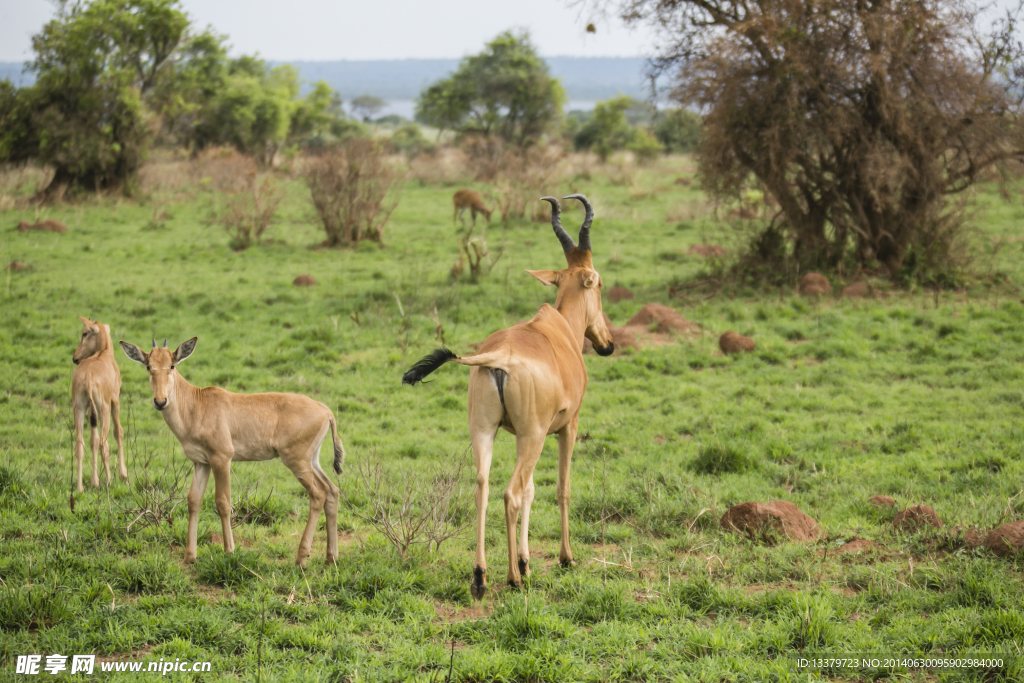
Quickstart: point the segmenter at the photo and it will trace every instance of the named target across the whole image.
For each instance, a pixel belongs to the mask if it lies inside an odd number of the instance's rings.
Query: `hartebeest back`
[[[453,222],[457,221],[464,213],[469,208],[472,220],[472,224],[475,228],[475,220],[478,213],[484,215],[489,223],[491,217],[492,209],[486,207],[480,194],[472,190],[467,189],[463,189],[454,193],[453,197],[454,211]]]
[[[72,406],[76,437],[74,450],[77,469],[77,492],[83,491],[84,421],[88,414],[91,428],[91,447],[93,458],[93,470],[91,482],[94,487],[99,487],[98,451],[102,456],[107,485],[111,483],[110,456],[108,437],[111,419],[114,423],[118,455],[119,475],[127,481],[128,477],[123,447],[123,432],[119,419],[119,397],[121,378],[114,354],[108,325],[79,316],[84,326],[79,344],[73,355],[73,362],[77,365],[72,378]]]
[[[507,581],[514,587],[521,586],[523,574],[529,575],[528,525],[534,493],[533,473],[547,435],[558,433],[559,457],[557,492],[561,518],[560,560],[564,566],[574,563],[569,540],[570,461],[577,432],[579,412],[587,384],[587,372],[582,354],[584,337],[590,339],[599,355],[606,356],[613,352],[613,343],[601,309],[601,278],[593,267],[589,233],[594,213],[585,195],[565,197],[578,199],[586,207],[586,217],[580,230],[578,247],[561,226],[558,201],[552,197],[542,198],[552,205],[552,226],[562,246],[569,267],[558,271],[527,271],[542,283],[559,287],[554,308],[545,303],[532,320],[492,334],[473,356],[459,358],[447,349],[439,349],[416,364],[403,376],[403,383],[415,384],[449,360],[471,366],[468,396],[469,427],[477,470],[476,503],[478,511],[477,553],[471,592],[479,600],[486,590],[485,519],[488,495],[488,480],[496,431],[500,426],[515,435],[517,455],[512,477],[504,495],[509,558]],[[517,548],[516,525],[521,511],[521,542]]]
[[[198,339],[193,337],[172,352],[165,346],[146,353],[133,344],[120,342],[127,357],[147,367],[155,406],[181,445],[185,456],[194,463],[194,474],[188,498],[189,517],[185,561],[194,562],[197,557],[197,531],[199,510],[211,470],[214,476],[216,505],[222,524],[224,550],[230,554],[234,549],[231,520],[230,467],[232,461],[264,461],[279,457],[308,492],[310,499],[310,512],[297,554],[297,564],[305,567],[320,512],[326,508],[327,562],[336,562],[338,554],[337,527],[338,488],[323,471],[319,463],[319,449],[328,432],[332,433],[334,449],[334,470],[340,475],[345,454],[332,411],[325,405],[302,395],[286,393],[236,394],[217,387],[200,388],[190,384],[177,372],[176,367],[193,353]]]

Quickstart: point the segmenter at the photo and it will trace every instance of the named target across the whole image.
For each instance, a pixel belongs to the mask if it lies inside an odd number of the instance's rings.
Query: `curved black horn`
[[[578,250],[582,251],[591,251],[590,234],[590,230],[594,215],[592,206],[586,196],[581,194],[572,194],[562,199],[577,199],[585,206],[585,219],[580,229]]]
[[[154,337],[152,340],[152,348],[157,348],[156,341]]]
[[[163,344],[163,348],[167,348],[168,346],[167,340],[166,337]]]
[[[550,196],[544,196],[539,201],[546,201],[550,203],[552,208],[551,218],[552,226],[556,236],[560,242],[564,252],[568,255],[576,246],[571,237],[564,229],[560,222],[560,207],[557,199]]]

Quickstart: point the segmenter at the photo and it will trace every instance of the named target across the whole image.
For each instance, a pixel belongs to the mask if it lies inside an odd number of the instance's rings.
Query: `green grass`
[[[598,174],[550,191],[584,191],[595,203],[594,255],[606,286],[628,286],[637,298],[604,306],[614,324],[623,324],[647,301],[666,303],[706,329],[704,336],[606,358],[587,356],[590,379],[572,471],[571,529],[577,568],[558,567],[557,443],[549,438],[538,466],[531,530],[532,576],[522,593],[504,588],[505,550],[502,496],[513,466],[514,440],[502,431],[496,442],[487,530],[490,592],[480,605],[471,601],[472,533],[402,560],[361,518],[371,513],[355,465],[373,453],[393,472],[424,477],[453,457],[467,458],[466,369],[449,364],[420,387],[400,387],[401,373],[439,342],[435,310],[449,347],[463,354],[493,331],[527,318],[554,296],[522,271],[560,267],[562,256],[548,224],[494,222],[487,232],[492,253],[507,246],[494,271],[478,283],[449,278],[457,250],[449,198],[456,188],[410,182],[386,234],[386,249],[324,250],[304,189],[295,182],[265,245],[234,254],[225,233],[205,221],[218,197],[200,190],[167,202],[165,227],[153,230],[149,202],[99,199],[48,211],[70,227],[66,234],[12,232],[29,211],[0,213],[0,259],[28,262],[33,269],[2,273],[0,299],[0,678],[13,677],[15,656],[34,652],[213,661],[212,671],[193,680],[444,680],[481,681],[809,680],[792,659],[799,654],[1019,654],[1024,645],[1020,562],[961,547],[962,532],[1024,517],[1024,314],[1020,241],[992,248],[992,237],[1014,236],[1024,209],[984,187],[975,201],[977,278],[962,292],[903,291],[873,301],[797,300],[788,292],[727,289],[708,300],[669,298],[669,285],[702,277],[709,264],[684,252],[691,243],[736,243],[697,190],[673,184],[690,162],[669,158],[623,187]],[[190,382],[243,392],[295,391],[320,399],[335,411],[348,454],[342,489],[340,562],[325,567],[322,525],[305,572],[293,560],[308,509],[305,492],[279,462],[234,467],[235,505],[260,513],[235,531],[237,553],[225,557],[211,491],[203,503],[198,563],[182,564],[186,514],[181,506],[159,525],[126,531],[132,490],[124,483],[78,495],[70,510],[74,466],[68,424],[71,357],[80,328],[76,314],[109,323],[115,340],[200,339],[196,352],[180,370]],[[151,455],[149,479],[167,482],[166,467],[184,457],[151,403],[146,373],[118,352],[133,478]],[[763,545],[719,530],[718,519],[731,504],[788,499],[817,520],[825,533],[816,544]],[[936,508],[947,527],[906,534],[892,531],[892,515],[866,502],[875,493]],[[1001,672],[915,670],[900,680],[1021,680],[1023,663],[1008,656]],[[756,352],[730,358],[717,352],[717,335],[731,329],[757,340]],[[883,548],[857,556],[832,552],[853,537],[870,539]],[[831,678],[870,681],[880,672],[836,670]],[[472,467],[467,467],[461,505],[472,506]],[[290,281],[302,272],[315,276],[318,286],[298,289]],[[583,213],[572,207],[563,223],[577,226]]]

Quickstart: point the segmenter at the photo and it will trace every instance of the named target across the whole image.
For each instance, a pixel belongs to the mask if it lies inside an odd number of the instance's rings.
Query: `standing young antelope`
[[[340,475],[345,454],[332,411],[326,405],[301,395],[286,393],[237,394],[215,387],[200,388],[190,384],[175,369],[193,353],[198,339],[194,336],[172,352],[165,346],[146,353],[132,343],[119,342],[126,355],[147,368],[155,406],[182,447],[184,454],[194,465],[194,473],[188,499],[188,533],[184,560],[189,563],[196,561],[198,514],[211,471],[214,475],[216,506],[222,525],[224,548],[230,554],[234,549],[231,520],[230,466],[232,461],[264,461],[279,457],[308,492],[310,499],[310,513],[299,545],[296,563],[303,568],[310,553],[313,536],[321,511],[326,508],[327,562],[335,562],[338,556],[337,519],[339,489],[322,470],[319,461],[319,449],[328,432],[332,433],[334,449],[333,469]]]
[[[453,194],[454,211],[453,222],[460,219],[468,208],[471,212],[472,226],[475,227],[475,220],[478,213],[484,215],[489,223],[491,218],[492,210],[486,207],[480,194],[472,190],[466,189],[462,189]]]
[[[594,214],[587,197],[575,193],[564,199],[577,198],[587,210],[577,246],[561,226],[559,203],[554,197],[544,197],[552,206],[552,227],[563,248],[568,267],[558,271],[526,271],[542,283],[559,288],[554,307],[544,304],[532,320],[492,334],[473,356],[459,358],[447,349],[438,349],[414,365],[403,377],[404,384],[415,384],[449,360],[471,367],[468,395],[469,428],[477,471],[476,502],[478,513],[477,551],[471,593],[479,600],[486,590],[485,522],[493,444],[499,426],[516,436],[516,461],[512,476],[504,495],[509,564],[507,578],[511,587],[522,587],[522,577],[530,574],[528,540],[529,515],[535,492],[533,473],[547,435],[558,434],[559,454],[557,496],[561,519],[561,539],[559,558],[564,567],[574,564],[569,538],[570,463],[578,427],[578,417],[588,379],[582,353],[584,337],[590,339],[599,355],[606,356],[613,352],[612,338],[604,321],[601,302],[601,278],[593,267],[589,232]],[[516,526],[521,511],[521,540],[517,548]]]
[[[108,435],[112,419],[114,424],[118,455],[119,474],[122,479],[128,479],[123,448],[123,432],[119,418],[119,397],[121,378],[114,354],[108,325],[80,317],[84,327],[79,344],[73,355],[73,361],[77,366],[72,377],[72,402],[74,423],[76,432],[75,453],[77,468],[77,492],[83,492],[84,426],[85,415],[88,415],[91,428],[91,447],[93,458],[92,486],[99,487],[98,450],[102,455],[107,484],[111,483],[110,454]]]

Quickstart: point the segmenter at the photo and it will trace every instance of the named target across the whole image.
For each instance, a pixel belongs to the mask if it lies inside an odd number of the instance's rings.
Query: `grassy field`
[[[973,199],[977,276],[960,292],[899,291],[871,300],[801,300],[792,293],[725,288],[713,297],[669,298],[669,285],[703,277],[710,264],[685,252],[691,243],[730,243],[730,230],[696,188],[673,182],[693,172],[688,159],[670,158],[624,182],[613,173],[579,177],[550,192],[584,191],[595,204],[594,259],[607,287],[627,286],[637,298],[603,305],[613,324],[622,325],[646,302],[668,303],[705,331],[671,344],[587,359],[590,378],[573,465],[572,534],[577,568],[557,567],[556,439],[549,439],[537,470],[531,533],[534,573],[523,592],[503,588],[505,552],[502,494],[513,466],[514,439],[502,431],[495,448],[487,531],[491,590],[481,604],[471,601],[472,533],[402,558],[367,522],[371,495],[356,473],[369,457],[384,465],[392,482],[422,481],[447,462],[465,461],[457,513],[472,518],[472,471],[465,406],[468,370],[449,364],[417,388],[400,386],[401,372],[439,343],[439,324],[449,348],[464,354],[493,331],[528,317],[554,295],[522,271],[563,267],[562,255],[547,223],[493,223],[487,232],[491,250],[506,249],[491,274],[477,283],[449,276],[456,252],[449,186],[410,181],[386,234],[386,249],[367,244],[348,251],[315,248],[322,238],[301,183],[293,183],[266,243],[235,254],[224,231],[206,220],[219,196],[200,187],[138,200],[99,199],[47,210],[70,227],[66,234],[15,232],[12,227],[36,214],[13,209],[0,214],[0,259],[31,266],[2,272],[0,296],[0,679],[13,679],[17,654],[94,654],[114,660],[209,660],[212,673],[170,675],[179,680],[409,681],[469,681],[636,681],[943,680],[1024,680],[1022,562],[963,547],[964,532],[1024,518],[1024,304],[1024,243],[992,240],[1018,235],[1024,207],[986,187]],[[198,350],[180,370],[190,382],[243,392],[290,391],[310,395],[335,410],[348,455],[341,486],[341,559],[326,567],[322,526],[305,572],[293,560],[308,506],[306,494],[280,462],[234,466],[235,505],[262,513],[235,529],[237,553],[224,555],[211,490],[201,512],[199,562],[184,566],[185,505],[166,524],[127,530],[143,480],[171,490],[170,469],[187,462],[151,402],[146,372],[117,351],[133,481],[78,494],[72,511],[73,461],[69,419],[71,356],[81,329],[76,314],[107,322],[115,340],[179,342],[198,334]],[[730,505],[750,501],[792,500],[825,531],[816,544],[755,542],[719,529],[718,519]],[[800,669],[795,657],[809,655],[1002,655],[1005,665],[995,670]],[[893,531],[893,515],[867,503],[876,493],[935,508],[947,526],[910,533]],[[717,349],[717,336],[730,328],[757,340],[755,353],[726,358]],[[869,539],[877,547],[856,555],[839,551],[851,539]],[[312,274],[316,287],[291,286],[298,274]],[[583,215],[572,209],[563,222],[576,227]],[[154,201],[169,215],[155,221]]]

